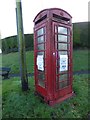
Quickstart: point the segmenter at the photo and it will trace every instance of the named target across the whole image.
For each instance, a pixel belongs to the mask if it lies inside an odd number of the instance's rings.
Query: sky
[[[33,29],[34,25],[33,20],[38,13],[39,12],[44,9],[49,8],[60,8],[66,11],[70,14],[71,14],[72,18],[72,21],[73,23],[78,22],[84,22],[88,21],[88,4],[89,0],[21,0],[22,2],[23,21],[24,33],[27,34],[33,33]],[[1,38],[3,38],[15,35],[17,34],[16,18],[16,14],[15,10],[16,6],[15,0],[0,0],[0,30]]]

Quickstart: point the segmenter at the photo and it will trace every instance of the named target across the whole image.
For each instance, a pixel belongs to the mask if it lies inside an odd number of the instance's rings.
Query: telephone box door
[[[72,37],[71,37],[72,35],[71,28],[72,30],[71,26],[66,25],[58,23],[55,23],[54,21],[53,25],[54,29],[53,30],[55,36],[54,39],[54,53],[55,51],[54,61],[55,65],[54,63],[55,69],[55,84],[54,82],[55,88],[55,98],[62,97],[66,95],[67,94],[71,93],[72,89]]]

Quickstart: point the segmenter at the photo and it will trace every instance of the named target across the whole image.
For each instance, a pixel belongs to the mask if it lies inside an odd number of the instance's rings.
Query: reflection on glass
[[[44,57],[44,52],[38,52],[37,55],[43,55]]]
[[[58,33],[67,34],[67,28],[63,27],[58,27]]]
[[[67,44],[63,43],[58,43],[58,50],[67,50]]]
[[[38,44],[38,50],[44,50],[44,44],[40,44],[39,46]]]
[[[61,81],[62,80],[67,80],[68,75],[66,74],[60,74],[59,80]]]
[[[42,72],[43,71],[39,71],[38,78],[38,84],[43,87],[45,87],[45,76],[44,71]]]
[[[68,86],[68,81],[63,81],[65,82],[60,82],[59,86],[60,88],[64,88],[64,87]]]
[[[67,36],[63,35],[58,35],[58,42],[67,42]]]
[[[70,50],[70,44],[68,44],[68,50]]]
[[[67,42],[70,42],[70,36],[67,36],[67,40],[68,38]]]
[[[46,79],[45,78],[44,72],[39,70],[38,79],[42,80]]]
[[[42,28],[37,31],[37,36],[43,35],[44,33],[44,28]]]
[[[39,37],[36,39],[38,39],[38,43],[40,43],[44,42],[44,36]]]
[[[59,55],[67,55],[67,51],[59,51],[59,53],[58,51]]]

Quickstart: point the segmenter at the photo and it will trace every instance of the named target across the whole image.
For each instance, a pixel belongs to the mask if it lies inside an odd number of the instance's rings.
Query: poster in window
[[[38,70],[39,70],[43,71],[44,69],[44,64],[43,55],[38,55],[37,58],[37,64]]]
[[[60,55],[60,71],[62,72],[63,71],[67,71],[68,69],[68,56],[66,55]]]

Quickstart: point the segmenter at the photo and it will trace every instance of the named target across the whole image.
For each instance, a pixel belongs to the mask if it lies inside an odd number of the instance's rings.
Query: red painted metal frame
[[[46,9],[38,13],[34,20],[35,25],[34,26],[34,68],[35,86],[35,90],[38,95],[40,95],[44,98],[45,102],[52,106],[53,105],[56,103],[61,102],[66,99],[72,96],[73,96],[72,83],[73,78],[72,71],[72,56],[73,50],[72,33],[72,24],[71,20],[72,18],[70,14],[63,10],[58,8],[52,8],[50,9]],[[56,59],[57,51],[55,47],[55,26],[62,26],[70,29],[70,51],[69,60],[70,58],[69,70],[70,74],[69,78],[70,84],[64,88],[59,90],[56,90]],[[37,36],[36,31],[43,27],[47,28],[46,29],[46,33],[45,40],[46,38],[45,47],[46,47],[45,52],[46,59],[45,60],[45,84],[46,84],[45,88],[41,87],[38,83],[37,75],[38,77],[36,61],[37,57],[37,45],[36,40],[37,42]],[[69,22],[63,20],[61,21],[60,21],[53,16],[55,13],[58,16],[62,16],[64,20],[66,18],[69,19]]]

